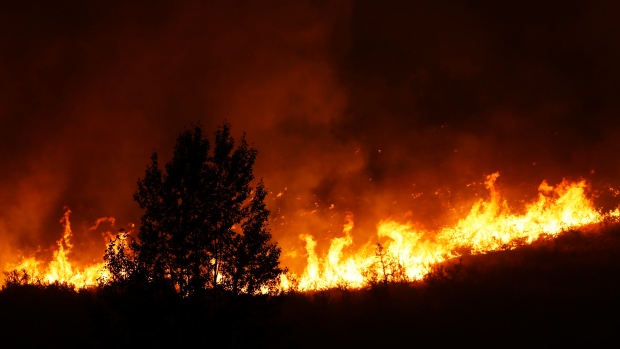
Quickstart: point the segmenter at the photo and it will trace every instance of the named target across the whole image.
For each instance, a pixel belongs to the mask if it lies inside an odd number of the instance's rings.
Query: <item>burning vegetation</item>
[[[424,281],[442,263],[467,256],[517,248],[542,239],[551,239],[564,232],[577,229],[594,233],[609,224],[615,224],[620,216],[618,208],[605,213],[597,209],[588,195],[589,184],[584,180],[576,181],[564,180],[553,187],[544,181],[539,185],[537,198],[520,209],[510,208],[495,185],[500,173],[495,173],[486,177],[485,186],[489,193],[487,198],[476,201],[467,215],[451,226],[432,231],[416,229],[411,221],[404,223],[389,219],[381,220],[377,225],[376,237],[368,241],[360,248],[353,251],[354,231],[354,217],[351,213],[346,216],[342,236],[331,239],[327,253],[321,255],[316,252],[317,242],[312,235],[303,234],[298,237],[305,242],[306,256],[297,256],[307,262],[300,276],[293,273],[281,274],[278,292],[323,290],[335,288],[364,288],[379,283]],[[5,274],[6,282],[20,284],[66,284],[77,289],[105,284],[112,277],[103,262],[90,265],[77,265],[70,260],[70,255],[73,251],[71,224],[69,218],[71,212],[68,208],[60,221],[64,229],[63,236],[58,242],[51,261],[38,260],[33,255],[7,265]],[[114,253],[118,254],[119,244],[130,254],[130,247],[126,239],[131,236],[122,231],[114,241],[110,240]],[[126,267],[119,273],[127,273]]]
[[[307,265],[297,284],[301,290],[333,288],[343,285],[356,288],[363,287],[378,278],[385,281],[413,281],[423,279],[432,269],[435,264],[460,257],[464,254],[478,254],[514,248],[531,243],[539,238],[554,237],[562,232],[573,229],[584,229],[607,222],[616,222],[620,212],[616,209],[609,212],[600,212],[586,195],[587,183],[583,180],[576,182],[564,180],[554,187],[543,181],[538,188],[538,199],[525,205],[525,213],[515,213],[516,209],[509,207],[498,191],[495,182],[500,173],[495,173],[486,177],[486,187],[489,191],[489,199],[481,199],[473,205],[467,216],[461,219],[453,226],[443,228],[438,231],[415,230],[412,223],[401,223],[391,220],[382,220],[377,225],[377,239],[380,243],[368,243],[358,251],[345,250],[352,242],[353,217],[348,217],[343,232],[345,236],[332,239],[327,256],[318,256],[315,250],[316,243],[311,235],[303,235],[299,237],[306,241]]]
[[[71,210],[67,208],[64,214],[60,221],[64,229],[61,239],[57,241],[57,247],[53,252],[53,257],[51,261],[40,260],[33,256],[24,258],[20,261],[14,263],[10,263],[6,266],[5,277],[5,282],[17,284],[65,284],[77,289],[91,287],[98,285],[101,278],[106,278],[108,275],[103,262],[97,263],[91,265],[79,266],[70,261],[69,255],[73,253],[74,246],[72,242],[72,233],[70,219]]]

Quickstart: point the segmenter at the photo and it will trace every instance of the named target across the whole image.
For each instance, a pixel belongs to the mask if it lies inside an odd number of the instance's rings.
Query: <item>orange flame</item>
[[[20,272],[26,272],[30,278],[30,282],[39,282],[45,284],[59,283],[70,285],[77,289],[97,285],[97,279],[103,277],[107,277],[107,272],[104,268],[104,262],[87,266],[83,268],[77,268],[69,261],[68,256],[71,253],[74,246],[71,241],[72,235],[71,226],[69,218],[71,212],[68,208],[59,222],[63,225],[64,230],[62,238],[57,241],[57,250],[54,251],[52,260],[43,268],[44,263],[33,256],[23,259],[17,263],[7,265],[6,270],[14,270]]]
[[[311,235],[301,235],[301,239],[306,241],[307,265],[299,280],[298,290],[321,289],[345,286],[357,288],[374,281],[405,280],[420,280],[430,271],[433,264],[458,257],[465,253],[480,253],[514,247],[519,244],[530,243],[543,235],[554,236],[565,230],[603,222],[607,218],[619,218],[619,209],[604,214],[595,209],[585,193],[587,186],[585,180],[577,182],[563,181],[554,188],[543,181],[538,189],[539,193],[537,201],[527,205],[524,214],[513,214],[494,186],[499,174],[495,173],[486,177],[486,187],[490,192],[490,199],[476,201],[467,216],[451,227],[445,227],[436,232],[416,230],[411,223],[402,224],[392,220],[382,220],[377,226],[377,237],[387,239],[385,245],[368,243],[355,252],[343,257],[342,248],[353,243],[351,232],[353,227],[352,216],[347,216],[344,231],[345,236],[333,239],[328,254],[319,258],[315,252],[316,242]],[[285,279],[282,287],[290,287],[289,281]]]
[[[429,273],[433,265],[469,253],[478,254],[501,249],[511,249],[521,244],[530,243],[542,236],[554,236],[566,230],[601,223],[607,219],[617,221],[620,217],[620,209],[604,213],[594,208],[592,201],[586,197],[587,183],[583,180],[576,182],[564,180],[554,187],[543,181],[538,188],[539,193],[537,199],[526,205],[524,213],[520,214],[513,213],[494,185],[500,174],[495,173],[486,177],[485,185],[491,194],[487,200],[480,199],[472,207],[468,215],[452,226],[433,231],[416,229],[411,222],[402,223],[389,219],[380,221],[377,225],[377,241],[384,241],[383,245],[369,242],[352,252],[354,223],[352,214],[346,214],[342,237],[332,239],[327,254],[320,256],[316,253],[317,242],[312,235],[306,234],[299,235],[306,245],[307,264],[301,276],[283,274],[280,286],[282,290],[297,289],[301,291],[343,287],[360,288],[374,282],[403,281],[419,280]],[[8,265],[7,270],[25,271],[34,282],[49,283],[65,283],[77,288],[92,286],[109,277],[103,263],[96,263],[79,269],[69,261],[68,256],[73,249],[71,225],[69,219],[71,211],[67,209],[60,222],[65,230],[50,261],[46,264],[34,257],[24,258],[18,263]],[[93,229],[102,221],[115,222],[113,217],[98,219]]]

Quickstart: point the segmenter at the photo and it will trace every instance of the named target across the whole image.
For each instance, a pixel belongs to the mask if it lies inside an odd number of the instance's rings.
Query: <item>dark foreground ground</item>
[[[584,344],[589,346],[603,344],[617,346],[620,338],[620,230],[616,227],[597,234],[569,231],[554,239],[548,239],[514,250],[465,257],[442,266],[426,282],[380,285],[364,290],[340,289],[302,294],[298,293],[268,298],[240,298],[221,302],[219,307],[203,300],[181,300],[174,297],[139,294],[130,295],[104,294],[96,290],[75,292],[64,286],[9,286],[0,291],[0,348],[28,346],[99,348],[143,347],[304,348],[366,348],[435,346],[531,347]]]

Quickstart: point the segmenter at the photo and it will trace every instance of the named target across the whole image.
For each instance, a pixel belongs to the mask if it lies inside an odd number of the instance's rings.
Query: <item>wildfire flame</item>
[[[343,230],[343,236],[332,239],[327,254],[320,256],[316,253],[317,242],[311,234],[301,234],[300,239],[304,241],[307,254],[307,264],[301,276],[291,275],[282,275],[280,289],[287,290],[294,288],[301,291],[342,287],[359,288],[373,282],[385,282],[393,280],[408,281],[420,280],[431,271],[433,265],[466,254],[479,254],[502,249],[511,249],[521,244],[528,244],[543,236],[554,236],[566,230],[602,223],[606,220],[619,221],[620,209],[603,213],[595,208],[591,200],[586,197],[587,184],[585,180],[575,182],[564,180],[554,187],[543,181],[538,188],[538,198],[526,205],[524,213],[514,214],[497,189],[495,184],[499,174],[495,173],[486,177],[485,185],[491,194],[487,200],[480,199],[472,207],[468,215],[452,226],[442,228],[437,231],[416,229],[411,222],[403,223],[390,219],[380,221],[377,226],[377,241],[385,241],[381,244],[368,242],[356,251],[352,251],[354,222],[352,214],[346,214]],[[71,241],[72,233],[69,218],[71,211],[67,209],[60,221],[64,229],[63,237],[57,241],[57,249],[53,253],[53,259],[46,264],[33,257],[24,258],[18,263],[8,265],[7,270],[25,271],[34,281],[45,283],[65,283],[77,288],[92,286],[109,277],[103,262],[79,268],[69,261],[68,256],[74,247]],[[115,222],[113,217],[99,219],[94,228],[102,221]]]
[[[607,218],[618,218],[620,213],[617,209],[604,214],[595,209],[592,202],[586,196],[585,190],[587,186],[585,180],[574,182],[564,180],[554,188],[545,181],[541,183],[537,200],[527,205],[524,214],[513,214],[494,185],[499,175],[495,173],[486,177],[486,187],[490,192],[490,199],[476,202],[466,217],[458,221],[454,226],[446,227],[434,232],[414,229],[411,223],[399,223],[393,220],[381,220],[377,226],[377,237],[387,241],[382,245],[368,243],[356,252],[343,256],[343,248],[352,244],[351,231],[353,227],[352,215],[347,216],[344,231],[345,236],[333,239],[326,256],[320,257],[315,253],[316,242],[310,234],[299,237],[306,242],[307,266],[298,281],[298,289],[303,290],[333,288],[344,285],[355,288],[361,287],[370,281],[393,279],[413,281],[422,279],[430,271],[433,264],[459,257],[464,253],[483,253],[500,249],[513,248],[517,245],[530,243],[543,235],[554,236],[565,230],[603,222]],[[290,288],[290,281],[285,279],[282,286]]]
[[[67,209],[60,221],[64,229],[62,238],[57,241],[57,248],[53,253],[53,258],[47,265],[33,256],[23,259],[19,262],[14,264],[9,264],[6,269],[27,273],[31,282],[40,282],[46,284],[58,283],[70,285],[77,289],[97,285],[97,279],[101,277],[107,277],[103,262],[91,265],[81,268],[76,267],[69,261],[68,256],[72,251],[74,246],[71,241],[72,235],[70,220],[71,210]]]

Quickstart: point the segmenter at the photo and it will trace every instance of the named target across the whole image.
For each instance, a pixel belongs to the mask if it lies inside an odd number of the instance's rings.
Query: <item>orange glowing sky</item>
[[[63,231],[58,221],[69,206],[75,245],[85,262],[102,255],[104,234],[139,222],[141,212],[131,197],[154,149],[168,160],[177,134],[199,119],[209,134],[226,118],[237,136],[244,130],[259,152],[254,174],[263,179],[272,194],[268,198],[273,236],[284,249],[283,264],[295,263],[288,253],[305,253],[300,234],[311,234],[321,243],[341,234],[346,214],[355,215],[355,234],[375,234],[377,221],[386,217],[407,218],[431,229],[463,216],[477,197],[485,194],[484,177],[499,170],[498,185],[507,199],[517,204],[535,198],[542,179],[555,185],[565,178],[591,181],[598,205],[615,205],[612,193],[602,188],[620,187],[620,97],[620,10],[615,2],[561,1],[476,2],[473,6],[457,1],[395,1],[386,6],[372,1],[269,1],[261,2],[223,1],[217,4],[194,1],[179,2],[162,0],[139,6],[121,1],[48,3],[44,1],[11,2],[0,13],[0,264],[5,265],[21,251],[27,254],[55,246]],[[114,227],[108,222],[89,230],[100,217],[115,217]]]

